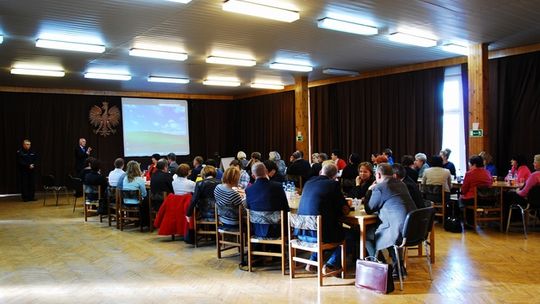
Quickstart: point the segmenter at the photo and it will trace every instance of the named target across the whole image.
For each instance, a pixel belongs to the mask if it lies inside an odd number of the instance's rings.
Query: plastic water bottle
[[[457,176],[457,182],[460,183],[463,181],[463,175],[461,169],[458,169]]]

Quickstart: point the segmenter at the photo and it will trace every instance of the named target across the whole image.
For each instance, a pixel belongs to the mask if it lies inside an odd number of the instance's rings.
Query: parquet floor
[[[42,207],[42,201],[25,203],[0,198],[0,303],[282,303],[286,302],[307,303],[515,303],[540,303],[540,232],[532,232],[527,241],[519,230],[506,235],[493,228],[456,234],[448,233],[437,227],[437,252],[433,283],[428,280],[427,267],[423,259],[410,259],[408,268],[409,274],[403,293],[398,289],[390,295],[382,295],[356,289],[352,284],[353,280],[325,279],[326,283],[338,285],[318,288],[316,278],[301,278],[291,281],[288,276],[282,276],[279,269],[249,273],[238,269],[237,258],[216,259],[214,247],[210,246],[196,249],[181,242],[134,230],[121,232],[93,218],[86,224],[83,220],[81,207],[73,215],[72,206],[63,198],[59,207],[53,206],[53,199],[48,201],[51,206]]]

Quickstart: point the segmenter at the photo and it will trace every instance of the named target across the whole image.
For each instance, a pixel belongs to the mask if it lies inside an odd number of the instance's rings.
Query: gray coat
[[[392,246],[402,240],[402,233],[404,222],[408,212],[416,209],[414,202],[409,194],[407,187],[402,181],[394,178],[388,178],[374,187],[366,196],[367,203],[365,209],[368,214],[378,212],[380,222],[375,232],[375,236],[376,250],[381,250]]]

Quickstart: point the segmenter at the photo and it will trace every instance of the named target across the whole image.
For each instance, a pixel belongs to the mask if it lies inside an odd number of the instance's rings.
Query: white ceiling
[[[310,81],[331,77],[320,72],[327,67],[364,71],[448,58],[458,56],[444,51],[438,47],[424,48],[404,45],[389,41],[385,35],[401,28],[418,28],[436,35],[440,44],[452,41],[475,43],[490,42],[490,50],[540,43],[540,1],[515,0],[511,1],[485,0],[360,0],[356,1],[338,0],[330,1],[286,0],[300,9],[300,20],[290,23],[285,23],[222,11],[220,0],[193,0],[187,4],[156,0],[0,0],[0,34],[4,34],[4,42],[0,46],[0,85],[57,88],[123,91],[139,91],[202,94],[240,95],[257,91],[249,87],[249,83],[257,79],[278,80],[291,85],[294,81],[290,72],[269,69],[268,64],[281,57],[308,59],[315,68],[309,75]],[[61,34],[85,36],[100,40],[107,48],[103,54],[80,53],[39,48],[35,47],[35,40],[45,34]],[[345,14],[358,16],[367,20],[380,29],[380,34],[375,36],[362,36],[317,28],[316,22],[329,14]],[[182,48],[190,55],[185,62],[179,62],[128,56],[128,49],[141,44]],[[64,78],[51,78],[11,75],[9,70],[17,62],[52,63],[61,65],[67,73]],[[256,67],[237,67],[207,64],[204,58],[216,52],[238,52],[252,55],[257,61]],[[133,76],[132,80],[123,82],[118,81],[85,79],[82,74],[90,68],[116,68],[127,71]],[[201,81],[210,76],[236,76],[243,82],[241,87],[233,88],[204,86]],[[185,85],[147,83],[148,75],[188,77],[192,83]]]

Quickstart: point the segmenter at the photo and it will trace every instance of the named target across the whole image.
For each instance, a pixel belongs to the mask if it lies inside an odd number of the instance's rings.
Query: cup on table
[[[497,176],[493,176],[492,178],[494,183],[497,182]]]
[[[348,198],[347,196],[346,200],[349,207],[351,207],[353,202],[353,198]]]

